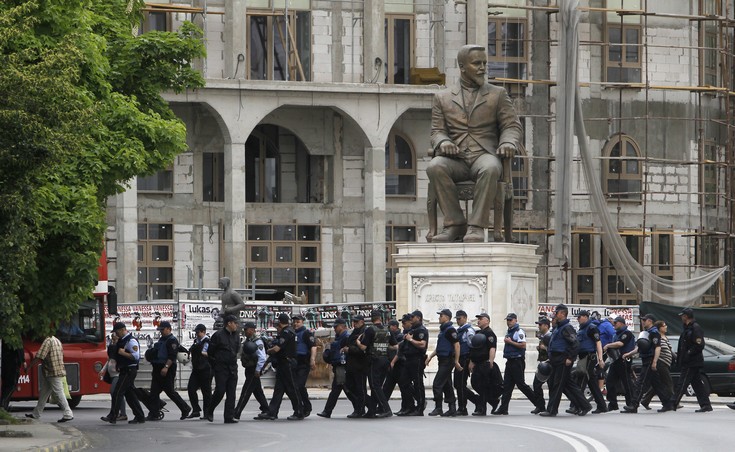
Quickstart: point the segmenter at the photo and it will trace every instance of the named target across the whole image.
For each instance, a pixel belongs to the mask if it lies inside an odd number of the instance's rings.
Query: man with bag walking
[[[49,336],[43,342],[35,357],[31,361],[29,365],[25,366],[26,371],[43,361],[42,373],[44,378],[40,379],[41,385],[39,396],[37,404],[32,413],[26,414],[26,417],[39,419],[44,409],[49,396],[53,394],[59,406],[63,411],[63,417],[56,422],[62,423],[70,421],[74,419],[72,411],[68,404],[65,394],[64,387],[66,376],[63,360],[63,348],[59,339],[53,336]]]

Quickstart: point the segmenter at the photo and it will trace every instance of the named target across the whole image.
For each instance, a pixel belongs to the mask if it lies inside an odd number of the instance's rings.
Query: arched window
[[[640,158],[641,154],[638,144],[629,136],[623,134],[619,134],[609,140],[603,152],[603,186],[607,197],[616,200],[637,202],[641,201],[642,181],[642,175]]]
[[[415,154],[412,147],[406,139],[395,133],[391,132],[385,151],[386,186],[385,191],[387,196],[416,196],[416,163]]]

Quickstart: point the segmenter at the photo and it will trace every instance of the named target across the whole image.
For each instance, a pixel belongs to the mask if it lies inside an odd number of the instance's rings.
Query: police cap
[[[391,319],[388,323],[389,326],[399,326],[399,322],[397,320],[393,319]]]
[[[223,320],[225,324],[232,322],[238,323],[238,317],[234,316],[236,315],[228,314],[230,315],[226,315]]]
[[[118,322],[113,325],[113,331],[115,331],[126,328],[126,326],[125,324],[121,322]]]
[[[680,313],[679,311],[678,316],[685,316],[689,318],[694,318],[694,312],[692,308],[686,307],[688,308],[684,308]]]
[[[337,318],[333,323],[333,326],[342,325],[346,325],[346,321],[345,320],[341,318]]]
[[[583,316],[590,317],[590,311],[586,310],[580,310],[577,314],[577,316],[578,318]]]
[[[304,321],[305,319],[305,317],[304,316],[300,314],[296,314],[291,317],[292,320],[299,320]]]
[[[641,320],[650,320],[654,322],[656,321],[656,317],[651,314],[647,314],[645,315],[640,317]]]
[[[486,319],[490,320],[489,314],[485,313],[482,313],[475,316],[475,317],[479,319],[480,318],[488,318]]]
[[[617,316],[613,321],[614,323],[619,322],[626,324],[624,323],[626,323],[625,319],[621,316]]]
[[[458,310],[456,313],[455,318],[464,317],[466,318],[468,316],[466,312],[467,311],[462,310]]]
[[[550,325],[551,324],[550,320],[546,317],[540,317],[538,321],[534,322],[539,325],[542,324]]]
[[[411,314],[412,317],[421,317],[419,318],[423,319],[423,313],[419,310],[414,310]]]
[[[202,331],[206,331],[206,327],[205,325],[200,323],[201,324],[196,325],[195,329],[193,330],[196,332]]]
[[[290,316],[286,313],[280,313],[277,318],[279,323],[282,324],[286,324],[290,323]]]
[[[509,313],[505,318],[505,320],[511,320],[516,319],[517,321],[517,315],[514,313]]]
[[[161,321],[157,329],[160,331],[162,331],[167,328],[171,329],[172,327],[170,322],[166,321]]]
[[[371,319],[382,318],[382,311],[376,310],[372,310],[370,315]]]
[[[353,323],[355,321],[364,321],[365,319],[366,318],[362,315],[359,314],[352,317],[352,319]]]
[[[446,308],[436,312],[440,315],[445,315],[450,318],[452,318],[452,311]]]
[[[248,329],[250,328],[254,329],[256,328],[256,324],[253,322],[247,321],[249,322],[245,322],[243,326],[244,329]]]

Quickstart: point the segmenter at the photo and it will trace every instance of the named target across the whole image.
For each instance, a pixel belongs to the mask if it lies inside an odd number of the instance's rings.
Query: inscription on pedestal
[[[420,309],[424,314],[425,318],[435,321],[435,312],[444,308],[450,309],[454,312],[460,309],[467,311],[468,315],[472,317],[481,312],[485,312],[488,305],[488,281],[486,275],[445,275],[413,275],[412,280],[412,286],[411,303],[412,309]]]

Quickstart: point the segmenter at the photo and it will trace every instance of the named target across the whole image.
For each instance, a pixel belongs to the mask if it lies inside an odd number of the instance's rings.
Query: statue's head
[[[458,66],[460,69],[462,79],[475,85],[480,86],[484,84],[487,76],[487,55],[484,47],[475,44],[463,45],[458,52],[457,57]]]
[[[219,281],[219,287],[222,289],[226,289],[230,287],[230,279],[227,277],[222,277]]]

